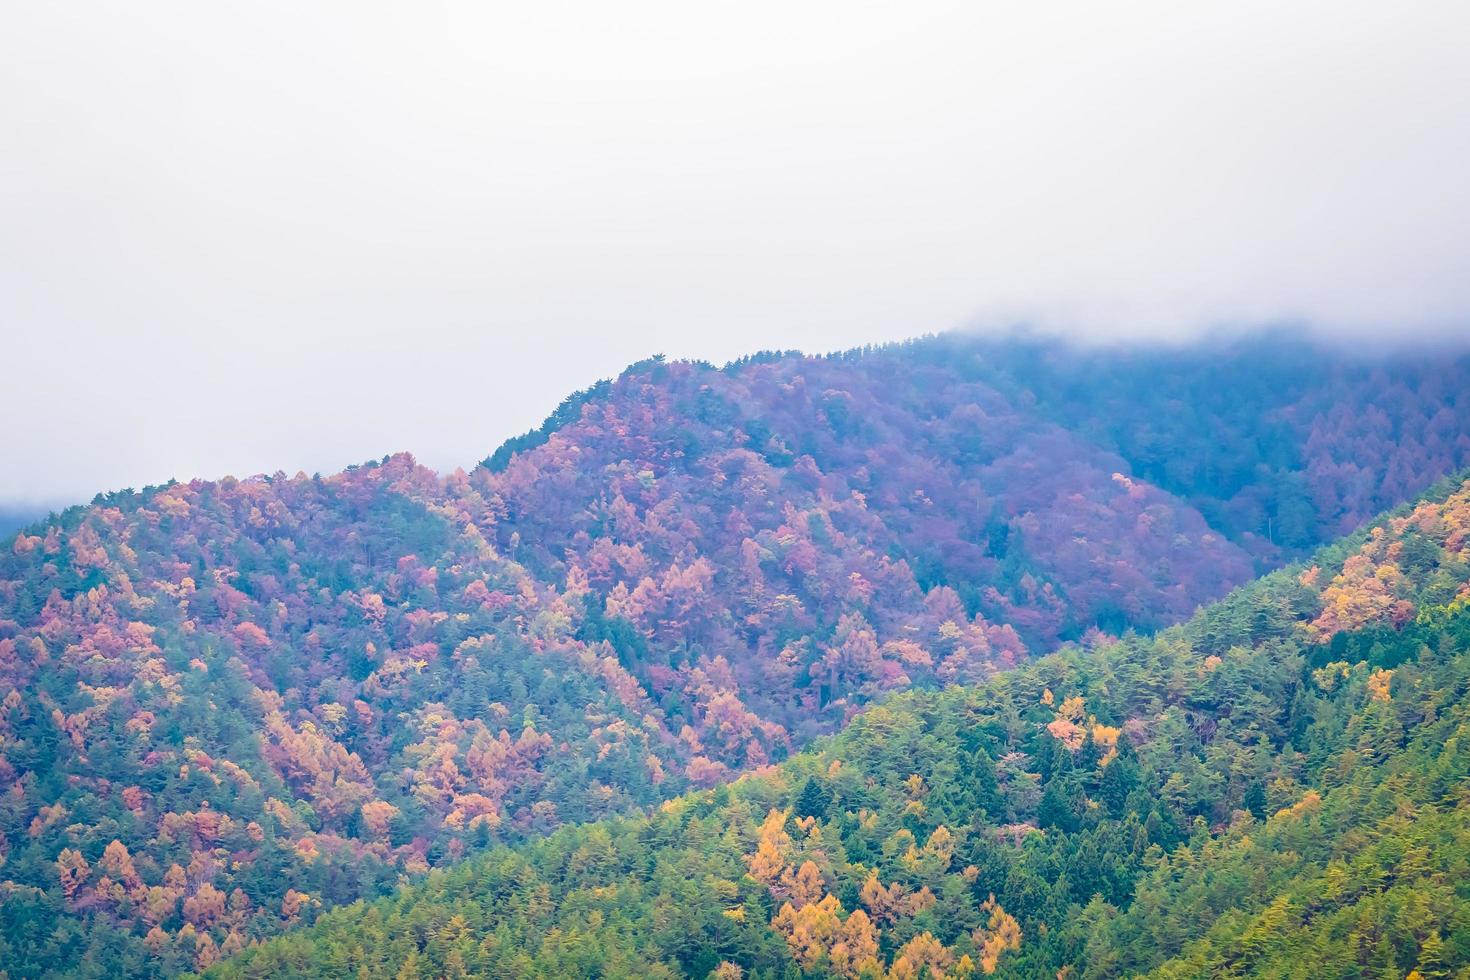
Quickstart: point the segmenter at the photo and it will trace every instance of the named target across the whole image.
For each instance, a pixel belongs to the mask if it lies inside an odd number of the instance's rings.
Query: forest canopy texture
[[[947,336],[819,358],[773,352],[723,366],[651,359],[568,399],[539,430],[510,441],[469,472],[436,475],[403,453],[326,477],[282,474],[120,491],[26,527],[0,546],[0,971],[19,977],[224,975],[875,976],[1219,974],[1448,976],[1470,964],[1462,793],[1469,494],[1455,473],[1470,464],[1470,359],[1432,352],[1360,357],[1279,337],[1173,349],[1076,349],[1054,343]]]
[[[267,943],[214,971],[220,977],[395,975],[890,976],[1405,976],[1445,976],[1470,961],[1470,705],[1470,480],[1447,486],[1295,568],[1268,576],[1153,639],[1133,637],[1089,651],[1073,647],[973,687],[897,695],[776,769],[665,803],[654,816],[565,829],[534,845],[491,851],[390,899],[326,914],[312,929]]]

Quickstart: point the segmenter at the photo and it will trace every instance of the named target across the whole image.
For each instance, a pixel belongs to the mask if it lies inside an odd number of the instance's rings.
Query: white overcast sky
[[[1456,2],[798,3],[198,3],[0,0],[0,501],[88,499],[98,490],[229,473],[323,471],[406,448],[434,467],[468,466],[543,417],[566,394],[653,352],[722,360],[759,348],[833,349],[969,324],[1025,320],[1087,335],[1181,334],[1210,325],[1296,318],[1348,336],[1466,331],[1470,296],[1470,3]]]

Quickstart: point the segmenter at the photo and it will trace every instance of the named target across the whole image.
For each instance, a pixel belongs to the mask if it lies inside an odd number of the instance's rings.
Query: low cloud
[[[720,360],[761,348],[834,349],[964,325],[1026,322],[1079,337],[1165,337],[1291,321],[1346,339],[1454,337],[1468,330],[1470,11],[1460,2],[1248,4],[1014,5],[449,5],[409,9],[352,5],[12,4],[0,46],[0,123],[9,145],[0,162],[0,312],[6,380],[0,388],[0,500],[87,499],[97,490],[230,472],[325,470],[406,447],[436,467],[469,466],[507,436],[533,426],[567,393],[654,351]]]

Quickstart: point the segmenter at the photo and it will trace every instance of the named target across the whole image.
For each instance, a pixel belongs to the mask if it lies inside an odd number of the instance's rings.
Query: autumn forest
[[[395,454],[329,475],[282,473],[120,490],[27,525],[0,542],[0,977],[852,977],[1470,977],[1470,355],[1442,350],[1352,351],[1285,334],[1174,346],[1074,346],[1058,341],[948,334],[825,356],[765,351],[721,366],[653,357],[567,398],[542,426],[447,474]]]

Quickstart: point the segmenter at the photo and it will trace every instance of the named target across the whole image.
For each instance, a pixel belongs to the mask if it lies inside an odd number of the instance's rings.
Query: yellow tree
[[[819,901],[808,904],[797,910],[789,901],[781,906],[771,926],[785,937],[793,957],[807,969],[816,967],[838,941],[844,938],[843,925],[838,915],[842,907],[835,897],[829,894]]]
[[[879,960],[878,931],[873,925],[871,920],[863,910],[859,909],[851,914],[843,925],[840,937],[830,951],[829,958],[832,968],[841,975],[852,978],[859,977],[864,971],[875,973],[881,970]]]
[[[750,876],[767,887],[775,897],[781,897],[785,890],[780,885],[783,873],[787,871],[787,858],[793,845],[792,840],[784,829],[790,811],[772,809],[763,823],[758,835],[756,852],[746,858]]]
[[[786,876],[791,903],[798,909],[820,900],[827,889],[820,870],[813,861],[808,860],[803,863],[794,876]]]
[[[954,959],[953,953],[929,932],[925,931],[916,936],[898,950],[889,972],[890,980],[917,980],[927,968],[928,976],[937,980],[947,977],[947,972]]]
[[[981,970],[988,975],[996,971],[1002,952],[1020,948],[1022,934],[1018,921],[1002,908],[991,894],[981,908],[982,912],[990,912],[986,925],[978,928],[971,935],[979,954]]]
[[[115,839],[106,846],[98,867],[108,876],[122,883],[130,890],[141,883],[128,848],[120,841]]]

